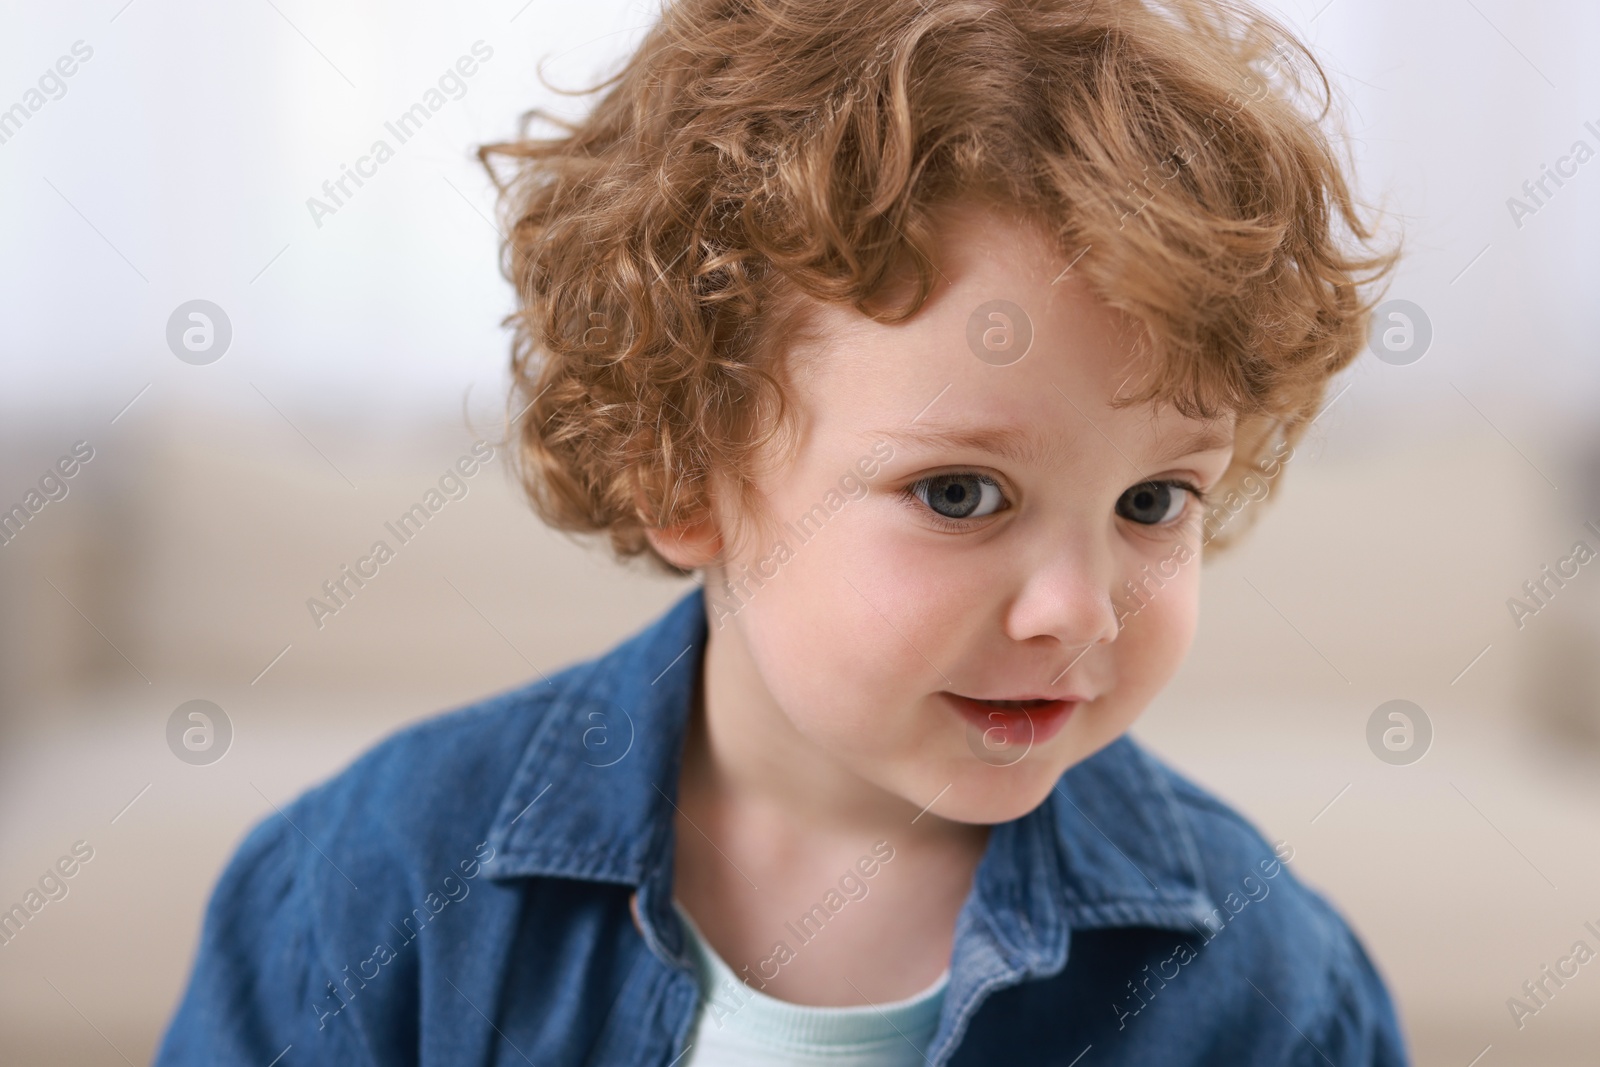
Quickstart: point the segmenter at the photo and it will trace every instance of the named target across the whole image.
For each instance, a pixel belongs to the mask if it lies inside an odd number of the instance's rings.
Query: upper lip
[[[954,693],[950,695],[962,696],[967,699],[989,701],[1034,701],[1087,702],[1088,698],[1076,694],[1048,695],[1030,695],[987,697],[978,697]]]

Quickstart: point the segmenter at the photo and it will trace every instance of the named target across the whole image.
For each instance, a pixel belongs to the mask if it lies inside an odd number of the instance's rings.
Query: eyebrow
[[[877,431],[867,436],[884,439],[909,448],[953,448],[985,452],[1028,465],[1039,465],[1040,461],[1058,453],[1055,448],[1045,446],[1031,434],[1013,427],[980,427],[950,426]],[[1233,445],[1234,437],[1224,429],[1210,426],[1179,434],[1153,461],[1158,466],[1188,455],[1219,450]]]

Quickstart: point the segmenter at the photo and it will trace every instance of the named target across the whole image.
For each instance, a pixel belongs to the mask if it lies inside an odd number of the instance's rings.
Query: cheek
[[[752,596],[735,621],[773,697],[802,732],[831,748],[845,746],[862,751],[892,748],[898,731],[896,709],[906,709],[929,693],[951,686],[938,673],[954,661],[948,653],[952,623],[937,616],[942,606],[972,602],[950,583],[964,581],[923,563],[900,542],[891,551],[880,525],[869,520],[867,500],[846,505],[822,530],[803,543],[789,530],[779,532],[793,553],[774,578]]]
[[[1191,563],[1148,600],[1145,607],[1129,619],[1113,645],[1118,688],[1125,699],[1138,702],[1140,710],[1162,689],[1176,672],[1190,648],[1197,625],[1199,598],[1199,577],[1196,563]]]
[[[909,701],[956,684],[946,676],[962,658],[963,650],[978,633],[981,614],[972,609],[992,599],[996,576],[977,566],[953,566],[947,546],[906,536],[881,505],[875,513],[869,510],[874,503],[867,500],[856,514],[841,516],[838,527],[828,531],[828,544],[807,563],[815,565],[796,582],[826,599],[839,624],[831,634],[862,679],[873,678],[897,686]]]

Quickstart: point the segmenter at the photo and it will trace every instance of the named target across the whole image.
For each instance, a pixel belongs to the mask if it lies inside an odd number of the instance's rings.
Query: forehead
[[[1111,401],[1142,386],[1147,364],[1136,356],[1137,328],[1133,320],[1102,302],[1070,269],[1071,261],[1036,224],[975,206],[950,213],[937,233],[935,289],[923,307],[907,321],[881,324],[846,306],[818,305],[807,342],[795,352],[796,403],[813,435],[859,437],[864,448],[880,435],[907,447],[934,447],[936,433],[954,432],[953,443],[1040,464],[1112,450],[1136,466],[1231,444],[1232,419],[1211,423],[1184,417],[1169,406],[1114,408]]]

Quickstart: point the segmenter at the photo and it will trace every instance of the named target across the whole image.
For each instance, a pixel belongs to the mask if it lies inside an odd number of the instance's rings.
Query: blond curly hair
[[[1187,0],[675,0],[619,72],[586,92],[603,94],[581,122],[562,121],[537,108],[523,115],[515,138],[477,149],[499,193],[506,234],[500,266],[517,291],[513,346],[513,466],[537,514],[561,531],[606,534],[620,560],[645,554],[669,574],[686,573],[654,551],[643,532],[707,518],[712,476],[731,479],[744,508],[755,507],[754,462],[791,427],[783,354],[810,301],[845,303],[883,323],[912,316],[933,289],[933,224],[941,206],[979,200],[1020,212],[1044,228],[1096,295],[1138,322],[1151,373],[1119,405],[1165,401],[1192,417],[1238,416],[1235,459],[1213,496],[1222,496],[1300,438],[1321,404],[1328,381],[1362,350],[1376,282],[1392,269],[1399,249],[1378,247],[1377,229],[1358,213],[1339,152],[1332,88],[1316,57],[1278,22],[1240,3]],[[536,119],[556,126],[553,136],[530,136]]]

